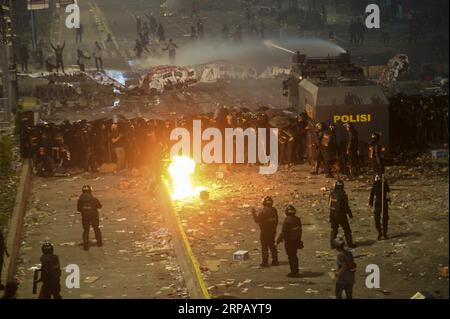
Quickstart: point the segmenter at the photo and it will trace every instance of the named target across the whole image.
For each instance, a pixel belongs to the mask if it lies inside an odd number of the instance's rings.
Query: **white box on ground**
[[[240,251],[236,251],[233,255],[233,260],[236,261],[243,261],[249,259],[249,252],[244,250],[238,250]]]

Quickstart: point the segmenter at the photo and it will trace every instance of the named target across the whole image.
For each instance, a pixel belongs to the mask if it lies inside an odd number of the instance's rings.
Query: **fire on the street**
[[[193,186],[191,177],[194,173],[196,164],[194,160],[186,156],[174,156],[168,168],[169,173],[171,178],[171,184],[170,186],[171,196],[173,200],[181,200],[196,197],[200,194],[200,192],[205,190],[208,188],[201,186]]]

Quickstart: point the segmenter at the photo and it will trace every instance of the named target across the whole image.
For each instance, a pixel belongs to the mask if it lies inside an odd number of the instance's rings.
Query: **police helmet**
[[[377,141],[378,141],[380,137],[380,133],[374,132],[373,132],[371,136],[372,140]]]
[[[54,247],[53,246],[50,242],[46,241],[47,242],[44,242],[41,248],[43,254],[53,254]]]
[[[91,193],[92,191],[92,187],[89,185],[84,185],[82,188],[82,192],[85,193]]]
[[[295,215],[296,213],[296,208],[292,205],[288,205],[285,210],[285,214],[290,215]]]
[[[334,124],[330,124],[329,127],[329,129],[330,131],[334,131],[335,129],[336,128]]]
[[[324,124],[320,122],[316,124],[316,128],[319,130],[322,130],[324,128]]]
[[[381,180],[381,176],[377,174],[376,176],[375,174],[374,180],[376,181],[380,181]]]
[[[344,187],[344,182],[341,180],[337,180],[334,187],[336,189],[343,189]]]
[[[267,196],[263,198],[262,202],[263,206],[272,206],[273,204],[273,199],[269,196]]]

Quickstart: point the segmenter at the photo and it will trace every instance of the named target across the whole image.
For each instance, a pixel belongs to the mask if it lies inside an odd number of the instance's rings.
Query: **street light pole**
[[[6,30],[4,45],[4,52],[5,62],[3,66],[4,78],[6,82],[4,85],[6,86],[7,96],[7,103],[5,113],[6,121],[10,123],[12,118],[12,112],[16,110],[17,102],[17,74],[15,56],[14,48],[15,32],[14,20],[13,11],[13,0],[8,0],[9,12],[9,16],[10,22],[6,25]]]

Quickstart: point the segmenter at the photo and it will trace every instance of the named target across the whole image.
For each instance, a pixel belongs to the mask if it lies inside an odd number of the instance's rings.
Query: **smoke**
[[[214,40],[205,40],[194,43],[188,43],[184,45],[180,45],[177,54],[176,63],[181,66],[202,64],[218,60],[226,60],[233,63],[248,64],[258,69],[262,69],[273,64],[286,64],[291,62],[290,55],[297,51],[308,56],[333,56],[346,52],[343,48],[334,43],[318,38],[302,37],[304,38],[285,37],[287,38],[279,38],[275,41],[267,40],[246,40],[241,44],[236,44],[231,41],[227,42]],[[130,62],[136,67],[146,69],[156,65],[169,64],[169,58],[165,50],[162,55],[158,57],[150,57],[146,59],[135,60]]]

